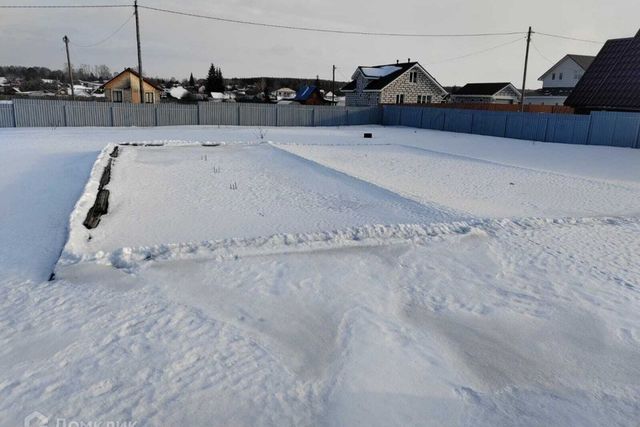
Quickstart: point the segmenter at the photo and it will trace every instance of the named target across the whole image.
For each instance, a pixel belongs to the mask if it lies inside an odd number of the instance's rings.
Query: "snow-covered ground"
[[[33,411],[68,421],[135,421],[139,425],[577,425],[637,425],[640,408],[640,150],[549,144],[400,128],[363,127],[319,129],[285,128],[264,130],[246,128],[174,127],[140,129],[0,129],[0,425],[15,426]],[[112,167],[110,210],[95,231],[81,227],[113,143],[164,141],[165,147],[125,146]],[[203,147],[196,142],[222,142],[219,147]],[[362,140],[363,131],[374,131],[374,140]],[[45,281],[55,268],[56,281]]]

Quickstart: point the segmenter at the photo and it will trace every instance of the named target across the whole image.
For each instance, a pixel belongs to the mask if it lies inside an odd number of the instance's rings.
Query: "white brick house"
[[[361,65],[352,76],[352,82],[341,89],[346,95],[346,106],[374,106],[380,104],[388,104],[395,103],[402,104],[441,103],[447,95],[446,91],[418,62],[408,62],[366,67]]]

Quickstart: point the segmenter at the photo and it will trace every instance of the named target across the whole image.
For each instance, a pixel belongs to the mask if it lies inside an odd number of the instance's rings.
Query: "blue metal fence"
[[[640,113],[595,112],[590,115],[503,112],[476,110],[449,109],[409,106],[349,107],[283,105],[201,102],[197,104],[161,104],[143,105],[72,101],[19,99],[8,103],[0,103],[0,127],[122,126],[222,125],[253,126],[337,126],[379,124],[390,126],[404,126],[445,131],[536,141],[640,148]]]
[[[279,126],[333,126],[375,124],[382,124],[382,109],[378,107],[345,107],[257,104],[201,102],[197,104],[124,104],[99,102],[52,100],[18,99],[8,103],[0,103],[0,127],[53,127],[76,126],[164,126],[187,125],[222,125],[274,127]]]
[[[526,140],[572,144],[602,145],[635,148],[640,148],[640,113],[595,112],[590,115],[502,112],[475,110],[443,109],[426,107],[394,106],[384,106],[382,123],[387,126],[404,126],[428,129]]]

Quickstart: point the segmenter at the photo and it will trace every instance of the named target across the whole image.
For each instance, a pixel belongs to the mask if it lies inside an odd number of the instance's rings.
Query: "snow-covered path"
[[[633,425],[640,416],[640,269],[639,152],[625,149],[537,144],[501,140],[406,129],[372,128],[377,138],[363,146],[362,129],[269,129],[266,144],[252,128],[162,128],[158,129],[82,129],[0,130],[0,198],[13,202],[0,210],[0,426],[21,425],[23,417],[36,410],[55,419],[86,421],[137,421],[139,425],[570,425]],[[114,166],[110,185],[114,207],[91,236],[74,221],[56,282],[43,282],[63,245],[69,216],[99,154],[108,142],[155,140],[228,142],[226,146],[208,148],[176,142],[170,147],[126,147]],[[44,200],[32,196],[41,192],[50,195]]]

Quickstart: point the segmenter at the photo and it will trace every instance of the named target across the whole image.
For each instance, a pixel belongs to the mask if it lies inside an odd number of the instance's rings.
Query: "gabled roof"
[[[407,62],[403,63],[387,64],[372,66],[359,66],[352,76],[352,81],[341,89],[342,93],[356,90],[357,86],[357,77],[360,72],[367,80],[371,80],[364,89],[364,91],[380,91],[406,72],[411,69],[417,66],[446,94],[446,90],[417,62]]]
[[[586,72],[595,58],[595,56],[580,55],[572,54],[567,54],[560,60],[550,68],[541,76],[540,76],[538,80],[541,81],[557,67],[564,61],[567,59],[571,59]]]
[[[640,32],[634,37],[609,40],[605,44],[587,71],[564,104],[575,108],[604,109],[640,110]]]
[[[134,70],[130,68],[125,68],[124,70],[115,76],[111,79],[100,86],[100,88],[103,88],[109,83],[126,73],[131,73],[138,78],[140,77],[139,73]],[[146,79],[143,78],[143,82],[147,83],[148,84],[158,90],[163,90],[162,88]]]
[[[296,96],[293,100],[294,101],[307,101],[313,94],[314,93],[319,90],[315,85],[308,85],[310,86],[305,86],[300,89],[297,93]]]
[[[504,89],[510,86],[519,94],[519,91],[509,82],[502,82],[500,83],[470,83],[459,89],[452,95],[457,96],[493,96]]]

